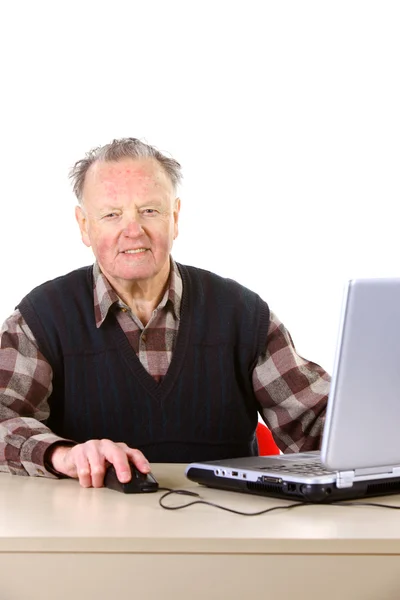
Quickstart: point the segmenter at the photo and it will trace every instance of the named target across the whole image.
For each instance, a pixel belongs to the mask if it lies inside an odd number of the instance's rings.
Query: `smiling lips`
[[[131,249],[123,251],[122,253],[127,254],[136,254],[141,253],[147,251],[147,248],[139,248],[137,249]]]

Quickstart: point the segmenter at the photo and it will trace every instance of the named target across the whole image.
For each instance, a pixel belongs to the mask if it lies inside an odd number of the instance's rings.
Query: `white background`
[[[24,294],[37,284],[92,261],[92,254],[82,245],[73,215],[75,203],[67,176],[69,168],[92,147],[122,136],[139,137],[177,158],[183,167],[181,231],[173,252],[175,259],[232,277],[261,294],[289,329],[299,352],[331,371],[344,281],[352,277],[398,276],[399,230],[398,226],[400,145],[400,2],[336,0],[173,2],[130,1],[0,2],[0,114],[1,216],[0,239],[1,273],[0,320],[4,320]]]

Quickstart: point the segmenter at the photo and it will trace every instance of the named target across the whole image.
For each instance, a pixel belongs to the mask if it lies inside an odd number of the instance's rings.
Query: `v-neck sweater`
[[[95,325],[92,268],[85,267],[41,285],[28,294],[19,305],[19,309],[36,338],[40,350],[53,369],[53,389],[49,400],[50,416],[46,423],[53,432],[78,443],[93,439],[110,439],[140,449],[151,462],[187,462],[253,455],[257,453],[255,434],[258,407],[252,387],[251,375],[260,354],[265,349],[269,322],[269,307],[258,295],[235,282],[204,270],[178,264],[183,283],[180,322],[175,348],[167,373],[158,384],[140,362],[111,309],[99,329]]]

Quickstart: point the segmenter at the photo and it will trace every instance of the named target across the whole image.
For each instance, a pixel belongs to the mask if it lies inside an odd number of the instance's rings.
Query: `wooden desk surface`
[[[381,508],[367,507],[309,505],[252,517],[239,516],[209,506],[199,505],[176,511],[166,511],[158,505],[161,493],[125,495],[108,489],[82,489],[75,480],[52,480],[0,474],[0,558],[7,567],[4,571],[16,577],[22,568],[30,572],[29,583],[41,572],[40,561],[46,555],[46,563],[62,579],[66,564],[84,577],[91,577],[93,598],[100,599],[113,592],[106,585],[111,581],[103,573],[99,589],[93,583],[91,568],[101,573],[105,556],[116,574],[120,568],[118,585],[123,586],[124,574],[132,574],[132,567],[145,574],[147,567],[151,572],[154,597],[166,591],[166,577],[177,569],[179,582],[186,581],[185,588],[201,574],[190,599],[209,597],[223,598],[226,592],[226,578],[216,577],[213,586],[205,591],[204,586],[209,579],[204,574],[228,564],[231,580],[229,598],[240,598],[250,590],[247,578],[252,574],[257,577],[255,587],[262,585],[263,575],[268,577],[268,589],[282,596],[282,579],[275,576],[283,569],[286,585],[288,581],[288,568],[297,581],[315,581],[335,569],[335,577],[340,576],[341,567],[352,579],[351,597],[341,594],[341,598],[369,598],[373,599],[400,598],[400,527],[400,512]],[[204,488],[188,481],[184,475],[184,465],[153,464],[153,472],[161,486],[199,491],[202,498],[244,511],[255,511],[274,506],[286,506],[286,501]],[[15,585],[22,585],[21,594],[26,593],[25,582],[10,579],[9,598],[26,599],[23,595],[13,595]],[[380,590],[382,581],[397,595],[367,596]],[[165,500],[172,505],[192,500],[186,496],[173,496]],[[400,506],[400,496],[383,497],[378,501]],[[64,582],[65,596],[76,593],[72,579]],[[366,582],[358,597],[357,570]],[[152,598],[148,589],[140,590],[144,598]],[[304,598],[314,598],[306,586]],[[323,598],[338,597],[326,591]],[[170,592],[179,596],[178,590],[171,586]],[[294,593],[297,599],[303,597],[299,590]],[[242,589],[238,583],[241,579],[246,587]],[[156,563],[159,575],[155,577],[154,570]],[[195,567],[189,560],[196,557]],[[62,556],[63,560],[59,565],[56,559]],[[39,598],[46,598],[42,589]],[[153,559],[147,566],[146,557]],[[88,591],[83,597],[92,598]]]

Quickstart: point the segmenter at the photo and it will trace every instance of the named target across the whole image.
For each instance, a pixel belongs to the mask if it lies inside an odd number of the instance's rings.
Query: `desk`
[[[112,599],[175,600],[231,600],[251,598],[350,600],[400,600],[400,512],[370,507],[304,506],[288,511],[278,511],[256,517],[242,517],[203,504],[177,511],[165,511],[158,502],[161,493],[126,495],[107,489],[82,489],[76,480],[52,480],[0,474],[0,600],[108,600]],[[183,465],[153,465],[153,472],[161,486],[199,490],[203,498],[241,510],[256,511],[270,506],[285,505],[287,501],[203,488],[185,479]],[[388,503],[400,504],[399,495],[379,499]],[[171,503],[181,503],[187,496],[176,496],[166,499]]]

